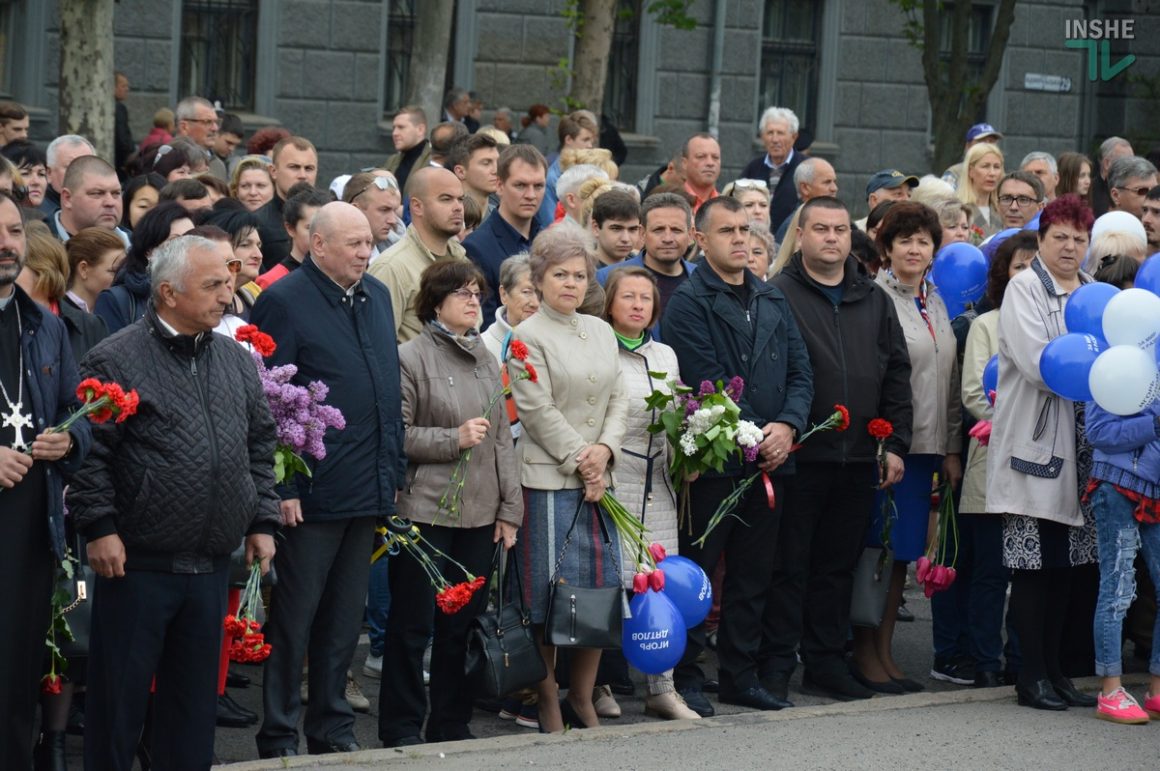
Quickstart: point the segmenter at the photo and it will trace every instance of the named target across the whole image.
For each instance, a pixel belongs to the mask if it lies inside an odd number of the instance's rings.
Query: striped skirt
[[[515,549],[515,557],[519,562],[524,601],[534,624],[543,624],[546,618],[550,582],[570,527],[583,498],[584,489],[538,490],[524,487],[523,492],[525,508],[524,520]],[[608,517],[600,513],[594,504],[584,503],[560,566],[560,576],[569,583],[587,587],[619,586],[619,573],[616,560],[619,554],[619,541],[617,533]],[[605,541],[597,517],[602,516],[612,544],[610,548]]]

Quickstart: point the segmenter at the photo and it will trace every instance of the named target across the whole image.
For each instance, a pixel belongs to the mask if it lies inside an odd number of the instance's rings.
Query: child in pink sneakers
[[[1137,724],[1160,719],[1160,616],[1156,622],[1149,672],[1152,680],[1143,707],[1122,687],[1122,623],[1136,592],[1134,560],[1140,550],[1160,596],[1160,401],[1135,415],[1119,416],[1105,411],[1092,401],[1086,407],[1086,433],[1095,451],[1087,494],[1092,501],[1098,539],[1100,583],[1094,622],[1095,670],[1103,679],[1097,705],[1097,717],[1111,722]]]

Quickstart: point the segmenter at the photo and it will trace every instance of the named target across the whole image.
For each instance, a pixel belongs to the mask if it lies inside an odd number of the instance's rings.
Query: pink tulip
[[[924,594],[927,599],[930,599],[934,594],[936,590],[932,583],[928,582],[924,586]]]
[[[933,584],[936,590],[943,590],[948,584],[946,583],[947,569],[944,565],[938,564],[932,567],[928,579],[928,583]]]
[[[659,592],[664,589],[665,581],[665,575],[663,571],[659,569],[657,569],[648,576],[648,584],[654,591]]]
[[[661,544],[654,542],[647,548],[654,561],[658,563],[664,560],[667,555],[665,548]]]
[[[633,579],[633,590],[635,594],[642,594],[647,591],[649,583],[649,577],[643,573],[636,573]]]
[[[981,446],[987,446],[992,432],[992,421],[983,420],[977,423],[969,430],[969,435],[977,440]]]
[[[925,583],[928,579],[930,574],[931,566],[930,560],[927,556],[923,555],[916,562],[916,577],[919,583]]]
[[[954,582],[956,578],[957,574],[956,570],[952,567],[947,567],[947,579],[946,588],[949,588]]]

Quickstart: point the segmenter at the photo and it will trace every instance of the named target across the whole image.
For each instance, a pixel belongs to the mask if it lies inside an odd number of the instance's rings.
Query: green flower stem
[[[649,543],[645,536],[647,530],[643,523],[629,512],[611,493],[605,492],[598,504],[608,515],[621,538],[635,551],[643,554],[649,566],[655,568],[656,563],[649,550]]]
[[[727,497],[723,499],[708,522],[705,532],[693,544],[699,546],[703,546],[706,540],[713,530],[728,516],[734,516],[745,525],[744,521],[733,512],[760,475],[760,471],[741,481]]]

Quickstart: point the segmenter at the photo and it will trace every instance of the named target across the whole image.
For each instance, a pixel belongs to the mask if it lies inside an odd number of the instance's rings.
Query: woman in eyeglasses
[[[229,313],[248,321],[251,309],[262,289],[254,282],[261,270],[262,262],[261,240],[259,233],[260,222],[255,214],[244,209],[226,208],[211,211],[203,220],[204,224],[217,226],[229,234],[235,261],[230,263],[231,272],[235,273],[235,292]]]
[[[480,415],[500,385],[499,365],[475,332],[481,311],[480,295],[488,290],[483,276],[471,262],[450,260],[435,262],[423,271],[415,306],[423,328],[420,335],[399,347],[407,469],[405,486],[397,498],[398,515],[409,518],[425,540],[478,576],[487,576],[498,543],[508,550],[515,544],[524,510],[511,432],[503,405],[495,404],[487,416]],[[468,726],[473,712],[472,696],[464,681],[467,628],[487,604],[487,591],[479,588],[465,607],[451,614],[436,610],[436,592],[421,564],[407,556],[390,559],[391,609],[387,622],[380,696],[379,736],[387,747],[417,744],[426,718],[426,742],[472,739]],[[427,642],[433,636],[429,691],[424,688],[422,661]],[[464,488],[456,489],[449,484],[462,454],[469,449],[472,455],[461,471]],[[437,557],[442,574],[452,583],[464,580],[458,568]]]

